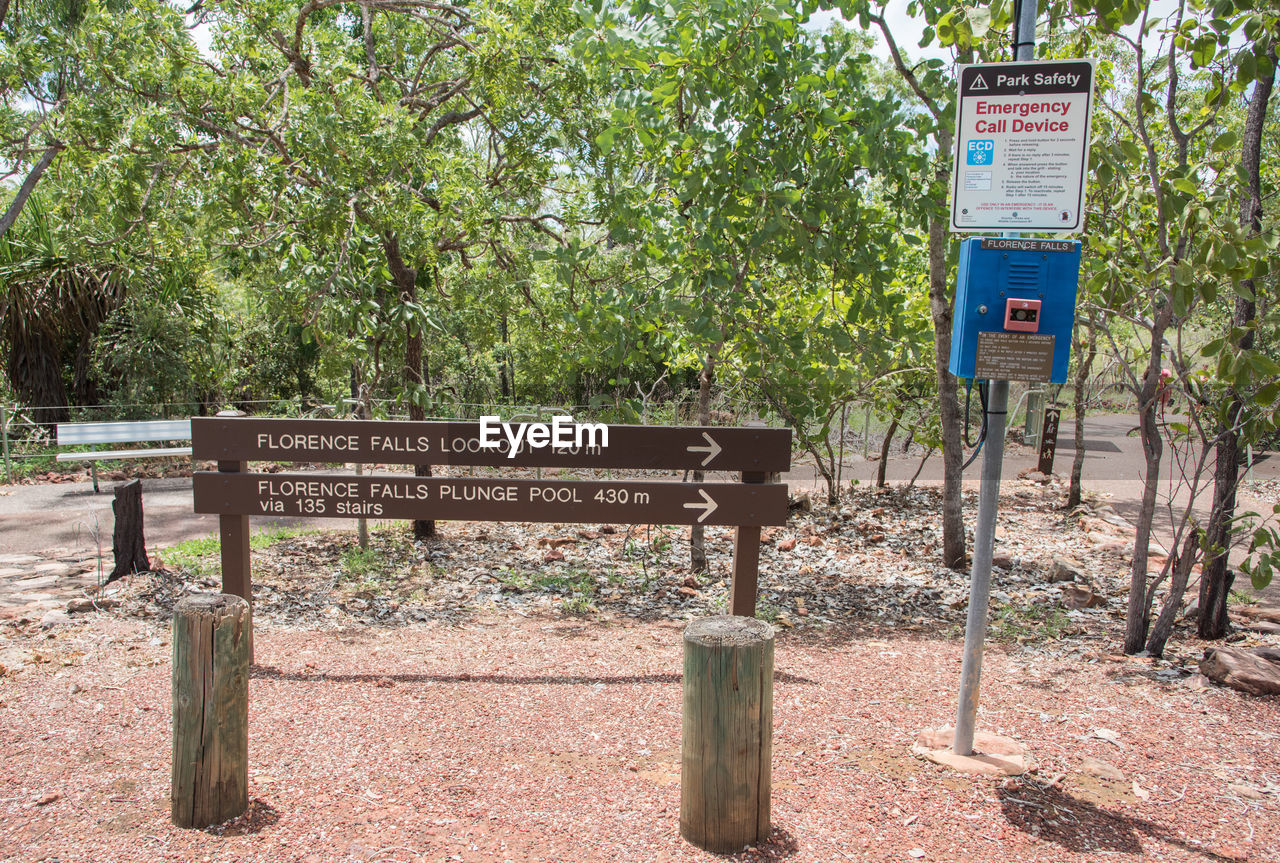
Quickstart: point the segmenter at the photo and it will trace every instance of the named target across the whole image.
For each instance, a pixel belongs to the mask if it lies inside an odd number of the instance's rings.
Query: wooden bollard
[[[770,625],[757,619],[738,616],[716,616],[693,621],[684,632],[683,720],[680,828],[682,837],[701,848],[718,853],[731,853],[768,839],[770,829],[772,717],[772,686],[774,655],[774,632]]]
[[[248,806],[248,702],[250,607],[241,597],[224,594],[205,594],[183,598],[177,605],[173,618],[171,820],[181,827],[203,827],[223,822],[244,812]]]

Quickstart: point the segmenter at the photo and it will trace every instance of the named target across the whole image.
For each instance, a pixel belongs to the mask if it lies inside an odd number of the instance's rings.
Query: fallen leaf
[[[1112,730],[1104,728],[1097,728],[1092,731],[1092,736],[1110,743],[1123,750],[1125,747],[1118,734]]]

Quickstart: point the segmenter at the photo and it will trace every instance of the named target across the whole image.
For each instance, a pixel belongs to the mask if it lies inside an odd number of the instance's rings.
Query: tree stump
[[[683,717],[680,834],[698,847],[717,853],[731,853],[766,839],[770,831],[772,715],[774,633],[771,625],[751,617],[717,616],[693,621],[684,632]]]
[[[115,486],[112,507],[114,515],[113,548],[115,567],[107,579],[108,583],[134,573],[151,571],[146,552],[143,525],[142,488],[140,480],[135,480]]]
[[[243,813],[248,807],[247,781],[248,701],[250,606],[242,598],[225,594],[205,594],[183,598],[176,607],[173,620],[171,820],[180,827],[202,827],[220,823]]]

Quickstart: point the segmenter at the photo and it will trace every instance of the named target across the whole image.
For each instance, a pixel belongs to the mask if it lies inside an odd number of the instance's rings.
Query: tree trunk
[[[511,361],[508,322],[507,314],[504,310],[499,319],[501,341],[503,346],[503,355],[499,371],[501,396],[504,402],[511,403],[513,388],[513,370]]]
[[[886,487],[886,479],[887,463],[892,440],[898,428],[903,412],[898,410],[894,415],[882,441],[876,479],[876,488]]]
[[[1208,521],[1207,558],[1202,573],[1199,591],[1199,616],[1197,622],[1197,636],[1210,640],[1226,637],[1229,629],[1227,602],[1233,577],[1228,568],[1232,535],[1231,522],[1235,514],[1238,477],[1239,437],[1236,426],[1244,406],[1237,396],[1232,402],[1228,412],[1228,426],[1219,434],[1215,448],[1214,483],[1210,516]],[[1241,301],[1237,299],[1237,314]]]
[[[1157,496],[1163,443],[1156,415],[1157,390],[1160,382],[1163,336],[1171,310],[1168,305],[1158,313],[1151,332],[1150,363],[1145,373],[1138,400],[1141,438],[1145,460],[1144,485],[1141,506],[1136,526],[1131,571],[1131,581],[1127,607],[1124,653],[1133,654],[1143,651],[1148,634],[1149,618],[1149,607],[1146,587],[1148,558]]]
[[[697,424],[705,426],[710,424],[710,410],[711,390],[714,379],[716,361],[723,343],[719,342],[710,347],[704,359],[704,365],[699,377],[699,387],[697,409]],[[690,529],[690,556],[691,571],[695,573],[707,572],[708,567],[705,546],[704,527],[695,523]],[[701,482],[706,478],[702,470],[694,470],[691,478],[695,482]]]
[[[0,236],[4,235],[16,221],[22,209],[44,173],[56,157],[67,146],[61,142],[55,142],[50,144],[24,180],[0,219]],[[66,103],[62,101],[59,106]]]
[[[1188,583],[1191,570],[1196,561],[1199,532],[1193,525],[1187,524],[1185,528],[1186,534],[1181,552],[1177,554],[1172,564],[1172,573],[1169,592],[1156,623],[1152,627],[1146,648],[1148,653],[1154,656],[1161,656],[1171,634]]]
[[[353,414],[355,419],[365,421],[372,420],[371,395],[369,384],[359,383],[359,376],[357,367],[353,364],[351,372],[351,379],[352,397],[355,401]],[[366,517],[360,516],[357,520],[357,537],[359,546],[363,551],[369,548],[368,522]],[[364,467],[362,462],[357,461],[354,466],[356,476],[362,476]]]
[[[406,322],[406,343],[403,370],[403,378],[410,421],[424,421],[426,414],[420,402],[423,384],[423,333],[417,321]],[[416,303],[418,270],[408,266],[401,256],[397,237],[389,233],[384,236],[383,245],[391,272],[395,281],[401,304]],[[416,519],[413,523],[413,534],[415,539],[428,539],[436,535],[435,520]],[[416,465],[414,472],[417,477],[428,477],[432,476],[430,465]]]
[[[115,487],[112,507],[115,519],[113,534],[113,552],[115,567],[107,579],[108,583],[137,572],[149,572],[151,567],[146,554],[143,521],[142,490],[141,481],[136,479]]]
[[[1069,511],[1079,506],[1082,498],[1082,476],[1085,453],[1084,436],[1084,424],[1086,412],[1086,393],[1088,380],[1097,352],[1096,332],[1090,320],[1086,325],[1088,331],[1085,354],[1080,362],[1074,383],[1074,408],[1075,412],[1074,431],[1074,441],[1075,447],[1066,506]]]
[[[1200,583],[1197,635],[1205,639],[1224,638],[1228,631],[1227,602],[1232,576],[1228,570],[1232,533],[1231,523],[1235,516],[1240,442],[1238,429],[1244,406],[1241,396],[1233,391],[1233,399],[1227,414],[1228,421],[1216,443],[1213,499],[1208,529],[1208,553]],[[1242,203],[1241,221],[1255,237],[1261,232],[1262,208],[1260,178],[1261,139],[1269,102],[1274,86],[1276,51],[1274,46],[1270,53],[1273,69],[1272,76],[1257,81],[1246,118],[1242,147],[1241,164],[1247,176],[1249,190]],[[1241,351],[1252,350],[1255,332],[1248,326],[1256,316],[1256,302],[1245,296],[1255,296],[1255,279],[1242,280],[1233,310],[1232,325],[1243,333],[1236,346]]]
[[[53,338],[40,331],[18,334],[14,324],[10,321],[8,367],[9,379],[17,395],[34,414],[34,419],[39,425],[52,428],[56,423],[69,421],[68,394],[62,374],[61,347]]]
[[[947,245],[949,238],[946,222],[936,217],[930,219],[928,245],[930,306],[935,335],[935,376],[937,385],[942,435],[944,476],[942,525],[943,529],[943,564],[953,570],[962,571],[966,568],[967,560],[962,508],[962,417],[957,394],[957,380],[949,371],[952,323],[954,311],[953,300],[948,296]],[[941,135],[947,148],[942,152],[950,152],[950,135]]]
[[[72,388],[72,396],[76,404],[83,405],[94,405],[100,402],[102,395],[97,381],[93,375],[92,364],[93,340],[90,336],[83,336],[77,348],[74,360]]]

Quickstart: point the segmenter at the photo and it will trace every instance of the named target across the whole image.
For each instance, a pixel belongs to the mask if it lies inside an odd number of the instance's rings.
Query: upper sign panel
[[[951,216],[951,231],[981,231],[996,230],[1082,232],[1093,92],[1093,59],[965,65],[960,67]]]
[[[366,463],[529,467],[614,468],[771,472],[786,471],[790,466],[790,429],[760,427],[680,427],[612,425],[592,445],[562,449],[530,444],[533,432],[521,436],[513,454],[509,440],[495,434],[497,447],[483,447],[481,424],[474,421],[421,422],[308,419],[197,417],[190,421],[194,458],[225,461],[264,460],[291,462]]]

